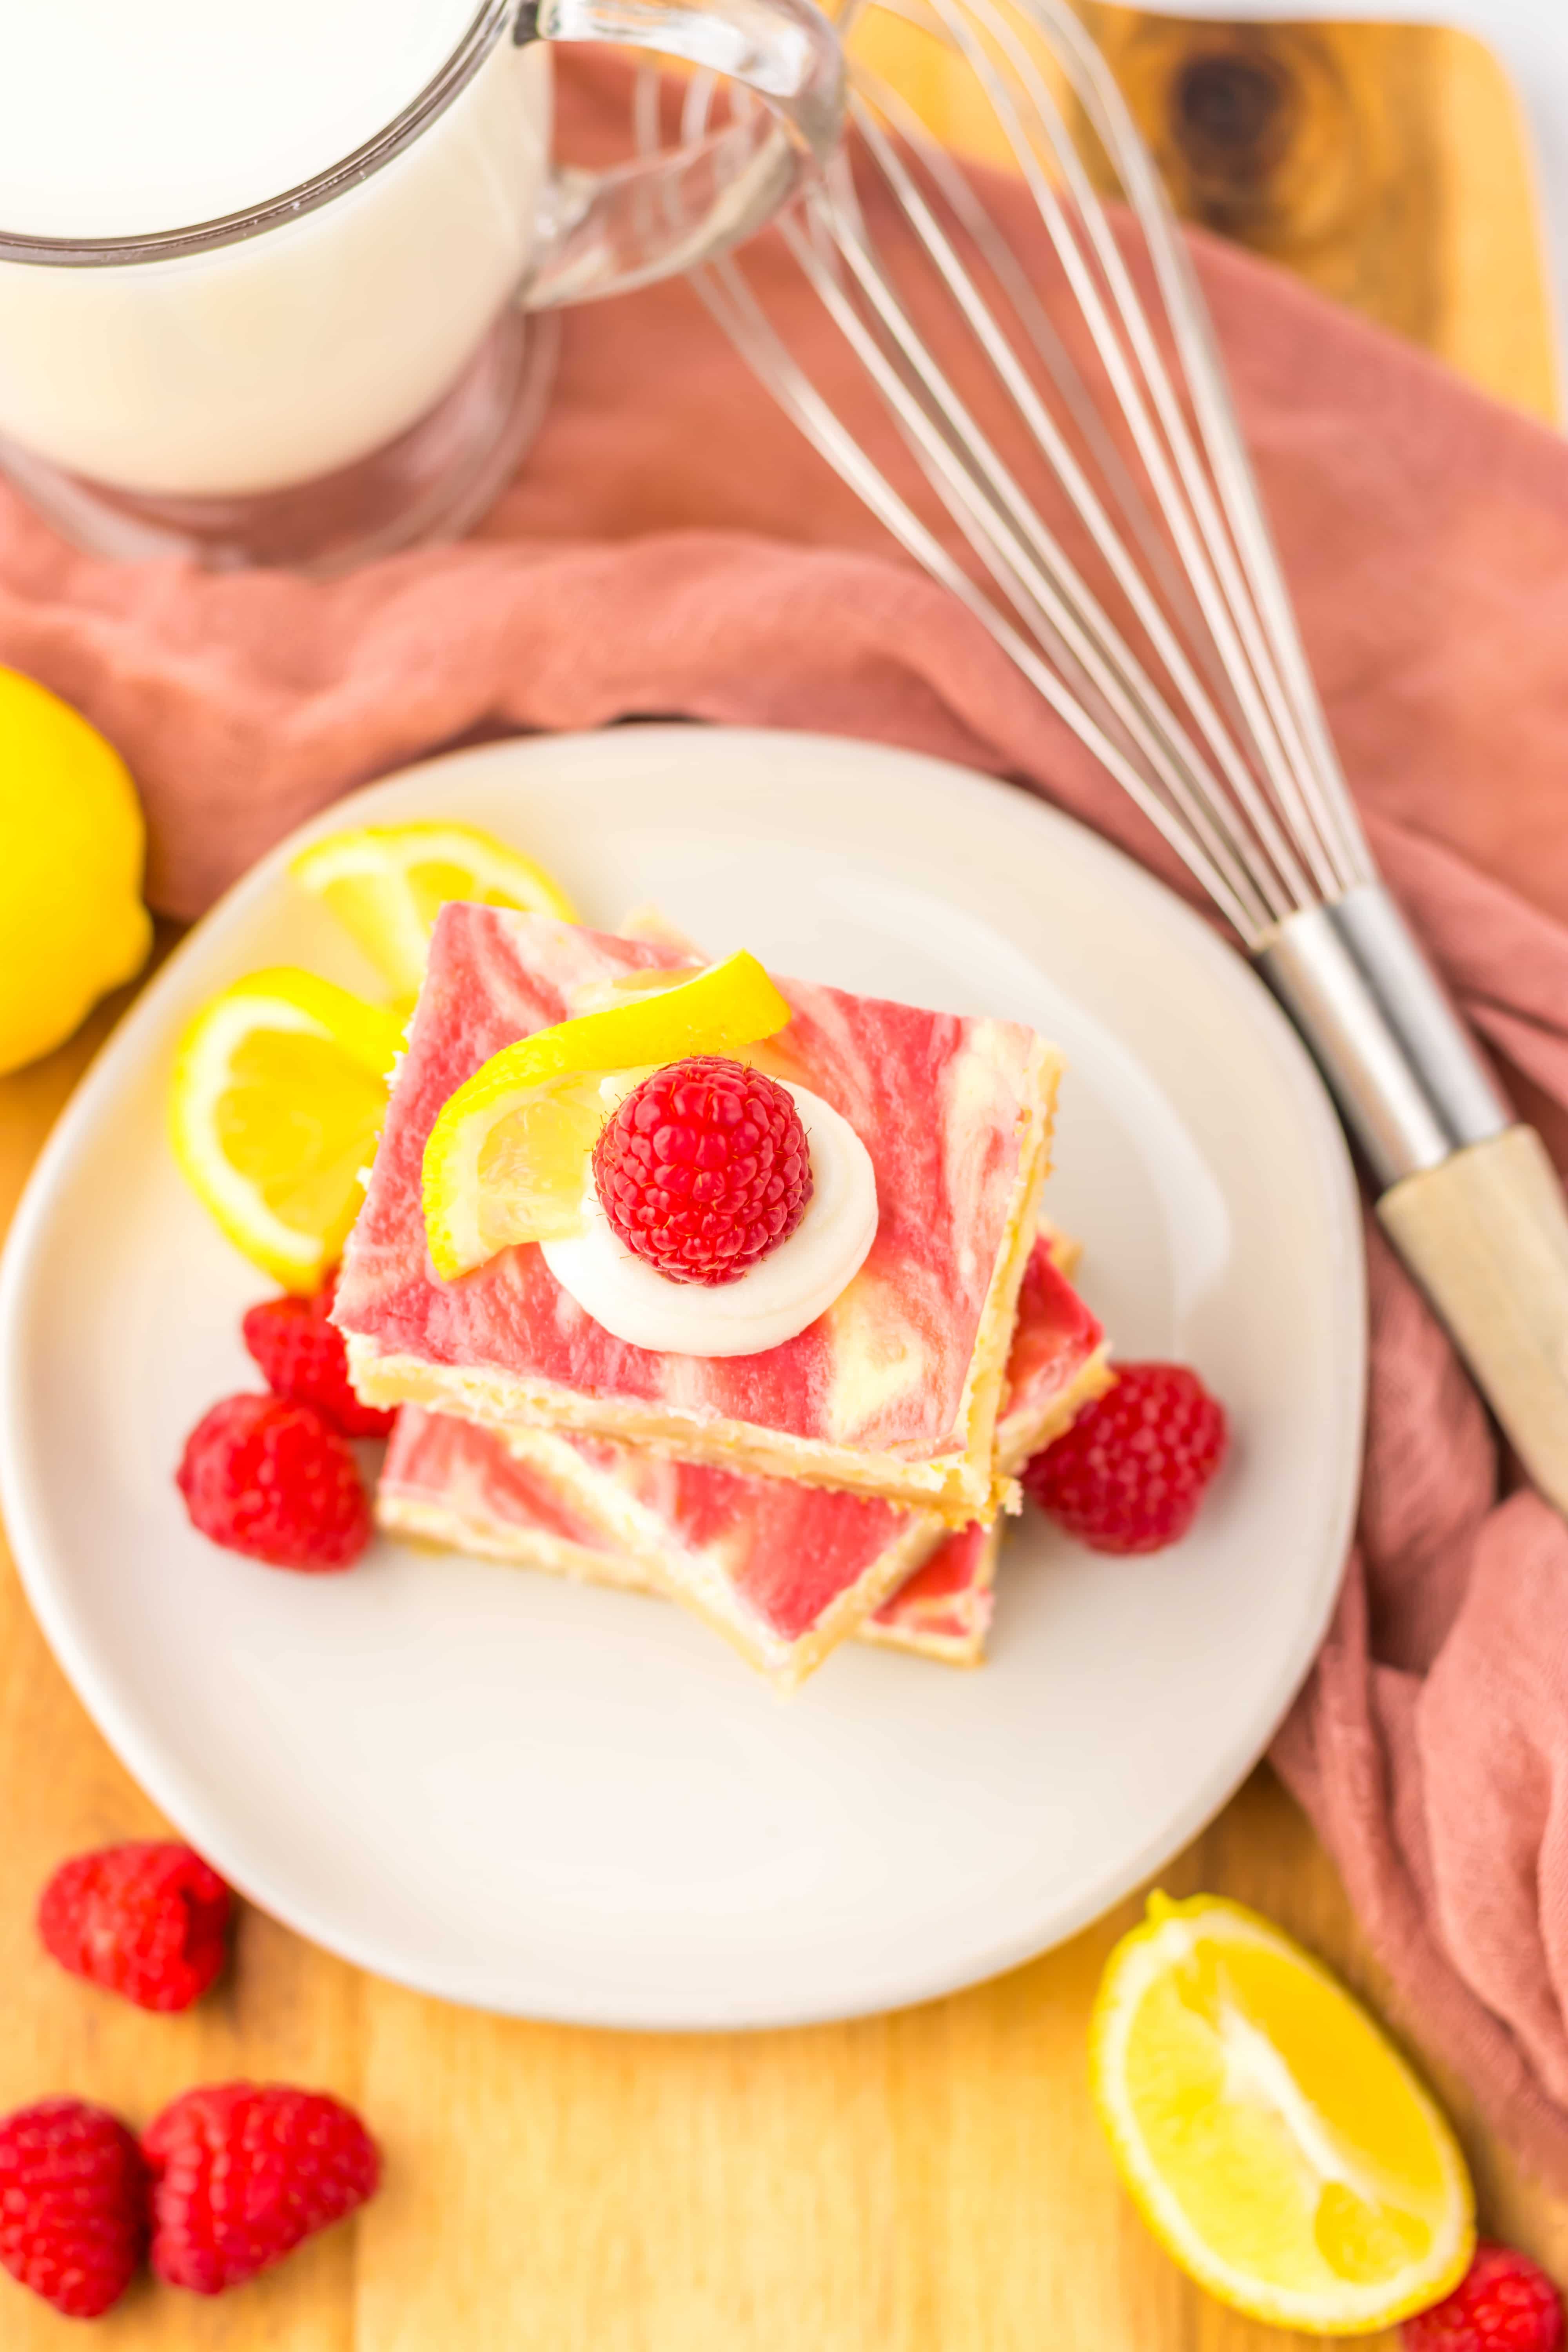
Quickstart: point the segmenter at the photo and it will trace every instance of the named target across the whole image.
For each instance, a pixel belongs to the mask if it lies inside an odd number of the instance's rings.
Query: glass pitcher
[[[458,535],[479,517],[513,472],[548,398],[556,308],[624,291],[710,258],[764,224],[837,144],[843,113],[842,61],[833,28],[807,0],[484,0],[455,49],[403,110],[353,153],[265,202],[185,227],[100,237],[41,236],[0,227],[0,466],[48,520],[91,551],[116,558],[182,553],[217,568],[269,562],[333,572],[398,548]],[[721,131],[674,152],[594,174],[552,164],[551,46],[558,41],[632,45],[719,71],[762,98]]]

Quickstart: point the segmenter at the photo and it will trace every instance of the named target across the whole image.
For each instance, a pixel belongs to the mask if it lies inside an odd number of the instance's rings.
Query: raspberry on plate
[[[138,1841],[111,1846],[69,1859],[56,1871],[42,1892],[37,1913],[38,1932],[47,1949],[65,1969],[153,2011],[185,2010],[208,1989],[224,1966],[232,1897],[226,1885],[190,1847],[174,1841]]]
[[[796,1231],[813,1195],[813,1179],[806,1135],[795,1099],[777,1080],[730,1058],[700,1055],[657,1070],[628,1095],[600,1134],[592,1158],[595,1188],[612,1229],[629,1250],[671,1281],[715,1286],[738,1280]]]
[[[240,1394],[223,1400],[210,1410],[187,1439],[176,1479],[193,1525],[216,1543],[273,1565],[312,1573],[347,1569],[365,1548],[373,1529],[368,1500],[350,1445],[314,1407],[264,1395]]]
[[[42,2100],[0,2119],[0,2265],[68,2318],[96,2318],[117,2302],[140,2264],[147,2239],[149,2183],[143,2159],[132,2134],[111,2114],[79,2101],[63,2097]]]
[[[343,1435],[353,1438],[385,1438],[396,1418],[392,1411],[362,1404],[350,1383],[343,1338],[330,1319],[338,1278],[334,1268],[320,1289],[309,1298],[285,1294],[251,1307],[241,1322],[244,1343],[275,1396],[313,1406]]]
[[[1069,1533],[1096,1551],[1121,1554],[1148,1553],[1175,1543],[1187,1532],[1207,1486],[1224,1460],[1228,1434],[1226,1412],[1189,1367],[1146,1361],[1118,1366],[1114,1385],[1079,1413],[1069,1429],[1026,1465],[1022,1481],[1033,1500]]]
[[[141,2146],[153,2177],[152,2269],[164,2282],[209,2296],[240,2284],[280,2260],[309,2236],[346,2216],[375,2193],[381,2163],[375,2144],[354,2112],[331,2096],[289,2087],[237,2083],[194,2089],[174,2100],[146,2130]]]
[[[1405,2322],[1402,2332],[1405,2352],[1558,2352],[1564,2340],[1564,2310],[1554,2284],[1537,2265],[1522,2253],[1485,2242],[1478,2245],[1470,2268],[1458,2287],[1439,2304]]]

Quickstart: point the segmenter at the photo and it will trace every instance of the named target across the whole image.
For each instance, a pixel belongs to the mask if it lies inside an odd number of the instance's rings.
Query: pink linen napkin
[[[906,744],[1013,778],[1069,809],[1184,887],[1173,858],[962,609],[895,557],[875,524],[772,407],[680,284],[567,317],[563,371],[550,417],[518,480],[471,543],[390,560],[336,583],[102,565],[68,550],[0,488],[0,657],[67,695],[122,748],[139,778],[152,828],[151,896],[163,910],[194,916],[279,835],[354,783],[454,741],[510,730],[591,726],[633,713],[826,730]],[[1329,713],[1384,868],[1526,1109],[1568,1161],[1568,449],[1401,346],[1230,249],[1194,240]],[[1568,2186],[1568,1528],[1530,1492],[1510,1493],[1488,1420],[1436,1322],[1370,1224],[1373,1333],[1368,1463],[1358,1538],[1330,1638],[1273,1750],[1332,1853],[1410,2024],[1460,2072],[1520,2154]],[[580,152],[605,149],[625,123],[626,89],[615,72],[573,67],[562,102]],[[808,297],[779,295],[823,386],[852,394],[849,362]]]

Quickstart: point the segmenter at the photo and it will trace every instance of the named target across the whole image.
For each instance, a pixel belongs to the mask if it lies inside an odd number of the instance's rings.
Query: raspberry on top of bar
[[[639,1349],[615,1339],[558,1286],[535,1245],[513,1247],[449,1284],[438,1280],[429,1261],[420,1201],[424,1142],[444,1103],[487,1059],[518,1038],[569,1018],[591,992],[630,971],[679,968],[687,959],[675,948],[596,933],[545,917],[457,903],[443,908],[363,1210],[345,1251],[335,1308],[356,1389],[365,1402],[422,1404],[502,1425],[529,1423],[654,1445],[690,1459],[860,1491],[959,1520],[993,1515],[1000,1498],[992,1470],[995,1413],[1047,1150],[1059,1057],[1030,1030],[1016,1023],[934,1013],[780,978],[793,1018],[754,1057],[772,1073],[812,1089],[850,1123],[874,1163],[879,1218],[869,1256],[835,1304],[797,1337],[752,1357],[704,1358]]]

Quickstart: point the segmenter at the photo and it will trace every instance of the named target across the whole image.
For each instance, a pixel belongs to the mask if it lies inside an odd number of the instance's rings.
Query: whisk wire
[[[1015,161],[1110,399],[1097,395],[1026,268],[961,162],[933,140],[906,100],[870,68],[853,67],[850,109],[861,168],[889,198],[961,340],[982,362],[1083,538],[1105,589],[1090,580],[916,320],[907,294],[884,262],[847,162],[841,158],[781,223],[782,243],[857,359],[954,528],[977,575],[884,474],[788,350],[733,255],[696,277],[699,292],[807,436],[911,554],[960,598],[1158,827],[1251,946],[1297,911],[1341,895],[1371,870],[1315,696],[1218,363],[1164,194],[1110,73],[1063,0],[887,0],[891,9],[963,58]],[[1120,182],[1142,235],[1161,328],[1158,331],[1081,150],[1085,124]],[[637,101],[639,143],[658,143],[657,78],[644,75]],[[716,85],[698,76],[684,94],[687,132],[705,128]],[[1058,93],[1071,97],[1082,121],[1069,124]],[[1179,391],[1161,336],[1182,373]]]
[[[1245,712],[1253,754],[1313,869],[1316,892],[1293,885],[1293,904],[1333,892],[1338,878],[1310,821],[1298,762],[1300,746],[1266,641],[1149,320],[1075,140],[1031,51],[990,0],[928,0],[976,75],[1007,133],[1094,341]],[[1116,85],[1078,26],[1053,0],[1036,0],[1036,15],[1049,21],[1060,42],[1058,59],[1077,94],[1100,125],[1113,164],[1131,139],[1140,162],[1144,160]],[[1034,109],[1089,247],[1086,254],[1049,180],[1040,170],[1019,123],[1018,105],[973,31],[971,20],[984,26],[1005,56]]]
[[[1235,791],[1243,802],[1289,894],[1275,904],[1282,915],[1307,887],[1289,845],[1254,787],[1252,776],[1148,583],[1037,394],[956,251],[884,134],[862,107],[855,107],[855,118],[904,215],[918,231],[952,296],[971,326],[1026,426],[1089,533]],[[1066,591],[1079,598],[1086,620],[1150,718],[1181,757],[1198,786],[1222,801],[1216,783],[1207,777],[1191,739],[1058,543],[1051,542]]]
[[[931,479],[944,498],[964,501],[981,530],[1048,620],[1214,860],[1228,869],[1233,888],[1247,888],[1246,870],[1224,841],[1223,803],[1205,804],[1200,765],[1189,738],[1152,686],[963,403],[935,364],[862,241],[839,220],[835,232],[837,248],[934,409],[920,397],[882,351],[817,257],[802,250],[797,229],[784,229],[816,289],[922,456]],[[1121,659],[1107,656],[1107,638]]]
[[[1228,681],[1214,658],[1186,583],[1067,347],[1000,228],[954,158],[927,131],[901,94],[879,75],[861,65],[856,81],[878,114],[892,125],[902,146],[913,153],[1005,297],[1024,335],[1055,386],[1069,423],[1105,484],[1110,503],[1119,512],[1199,656],[1208,656],[1210,690],[1223,699],[1229,696]],[[900,0],[883,0],[888,11],[909,23],[925,25],[926,16]]]
[[[788,352],[736,264],[724,260],[703,272],[697,290],[714,316],[765,375],[784,406],[825,457],[906,549],[977,617],[1032,685],[1081,739],[1191,869],[1197,880],[1237,929],[1254,929],[1260,918],[1244,869],[1233,869],[1237,888],[1173,817],[1113,734],[1101,728],[1040,654],[976,584],[871,460]],[[991,563],[1002,561],[983,544],[983,527],[974,521],[972,541]],[[952,510],[966,528],[974,518],[960,501]]]
[[[1057,0],[1031,0],[1041,15],[1048,16],[1073,73],[1076,90],[1138,215],[1213,478],[1246,574],[1245,604],[1257,609],[1294,717],[1301,772],[1316,830],[1339,851],[1342,888],[1369,881],[1373,869],[1329,731],[1228,391],[1226,373],[1188,248],[1182,237],[1163,184],[1108,64],[1078,19]]]

